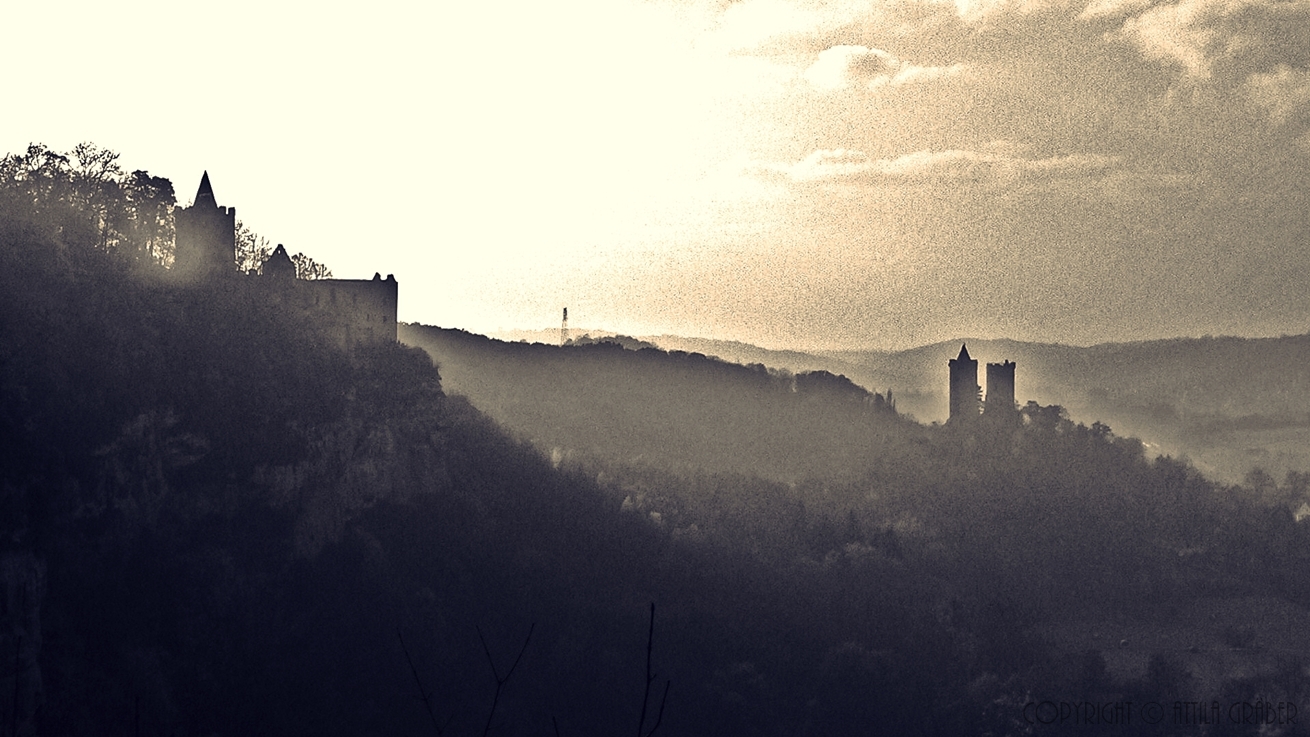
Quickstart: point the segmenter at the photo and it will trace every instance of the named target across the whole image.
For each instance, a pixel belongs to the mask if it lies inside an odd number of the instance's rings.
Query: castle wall
[[[391,276],[384,280],[379,275],[370,280],[325,279],[321,280],[285,280],[257,277],[271,298],[279,302],[288,310],[294,310],[306,315],[328,336],[343,348],[365,344],[397,341],[398,282]]]

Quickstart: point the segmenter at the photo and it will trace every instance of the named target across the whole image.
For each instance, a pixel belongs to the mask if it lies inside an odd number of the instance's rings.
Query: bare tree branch
[[[423,702],[431,720],[436,734],[440,737],[444,731],[445,726],[439,726],[430,701],[429,696],[422,683],[416,668],[405,644],[399,627],[397,627],[397,635],[418,688]]]
[[[526,638],[511,667],[504,678],[500,677],[493,658],[482,634],[480,628],[476,628],[481,643],[496,681],[496,686],[492,703],[483,732],[483,737],[489,734],[502,689],[512,676],[523,656],[530,641],[535,625],[535,621],[530,627]]]
[[[646,737],[652,737],[661,724],[665,705],[667,701],[668,692],[671,685],[671,679],[666,679],[665,687],[661,698],[660,707],[657,715],[657,719],[653,727],[646,735]]]
[[[638,725],[637,737],[652,737],[661,724],[671,680],[667,680],[661,700],[657,719],[651,730],[643,735],[644,726],[646,722],[650,688],[651,684],[656,680],[656,676],[651,672],[655,608],[654,601],[650,605],[650,618],[649,622],[646,664],[646,680],[640,717]]]

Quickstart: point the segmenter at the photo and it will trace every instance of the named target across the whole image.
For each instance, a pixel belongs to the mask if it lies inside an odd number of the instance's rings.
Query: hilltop
[[[1186,456],[1217,479],[1235,483],[1256,467],[1280,478],[1288,471],[1310,470],[1310,335],[1258,339],[1229,337],[1184,338],[1080,347],[1011,341],[966,340],[951,341],[900,352],[841,352],[828,354],[857,381],[873,376],[896,391],[900,408],[924,420],[945,418],[944,361],[966,341],[974,354],[989,361],[1016,360],[1019,399],[1064,406],[1076,421],[1107,423],[1121,433],[1149,440],[1155,452]]]
[[[897,415],[885,396],[865,390],[845,378],[823,371],[800,373],[771,370],[759,364],[744,366],[690,353],[645,347],[630,351],[613,341],[563,347],[498,341],[462,331],[404,324],[398,332],[403,342],[426,349],[440,365],[448,390],[467,396],[494,420],[546,451],[571,451],[619,462],[640,460],[662,467],[748,474],[786,481],[853,468],[852,462],[879,446],[906,441],[917,429]]]
[[[1235,484],[1257,468],[1278,479],[1310,467],[1310,335],[1254,339],[1227,337],[1184,338],[1083,347],[1004,340],[958,339],[901,351],[833,351],[812,353],[766,349],[739,342],[664,335],[629,338],[598,331],[587,339],[694,355],[742,366],[766,367],[777,374],[829,373],[869,393],[893,396],[898,415],[926,423],[946,420],[947,362],[964,342],[983,362],[1016,361],[1017,401],[1062,406],[1075,422],[1109,424],[1118,434],[1143,438],[1151,453],[1186,458],[1217,480]],[[457,391],[473,397],[500,421],[544,443],[577,448],[570,434],[551,432],[545,419],[509,421],[506,405],[514,389],[498,388],[494,398],[484,392],[501,369],[487,365],[494,352],[479,353],[503,342],[468,335],[457,343],[448,335],[442,349]],[[622,374],[590,375],[589,385],[577,384],[578,395],[565,404],[576,413],[587,413],[586,385],[602,394],[612,380],[645,384],[636,363]],[[551,396],[570,391],[568,382],[554,380],[562,369],[553,363],[533,379],[542,382],[523,398],[542,391]],[[558,332],[540,331],[537,354],[545,356],[558,339]],[[409,327],[410,342],[420,346],[419,326]],[[632,429],[649,421],[634,415],[626,425]],[[804,469],[813,472],[822,466],[815,462]],[[776,470],[777,464],[752,468]],[[526,379],[521,368],[515,383]],[[684,432],[697,432],[689,422]]]
[[[982,361],[1016,361],[1018,400],[1065,407],[1072,419],[1084,423],[1103,422],[1122,434],[1143,438],[1154,453],[1186,457],[1217,480],[1235,483],[1257,468],[1281,479],[1288,471],[1310,470],[1310,334],[1269,338],[1205,337],[1102,344],[1084,347],[1018,341],[963,338],[901,351],[827,351],[811,353],[762,349],[742,343],[661,335],[640,338],[667,350],[696,351],[737,363],[757,363],[793,371],[826,371],[838,374],[871,391],[893,392],[899,412],[924,422],[946,420],[946,363],[965,343]]]

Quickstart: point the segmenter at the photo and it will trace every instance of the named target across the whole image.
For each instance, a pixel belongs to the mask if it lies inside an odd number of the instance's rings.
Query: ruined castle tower
[[[959,355],[949,361],[949,423],[978,417],[979,411],[979,396],[981,390],[977,382],[978,376],[978,362],[970,357],[966,346],[962,345]]]
[[[235,213],[235,207],[220,207],[217,203],[206,171],[203,175],[192,207],[175,210],[176,243],[174,272],[187,279],[204,279],[220,273],[235,272]]]
[[[987,391],[983,411],[983,415],[1004,419],[1012,417],[1016,413],[1015,400],[1015,363],[1007,360],[1003,363],[986,363]]]
[[[282,244],[278,244],[270,256],[264,263],[262,269],[262,275],[271,279],[292,280],[296,278],[295,266]]]

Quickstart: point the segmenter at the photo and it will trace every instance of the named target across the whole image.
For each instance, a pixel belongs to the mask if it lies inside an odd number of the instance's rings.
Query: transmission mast
[[[560,345],[562,346],[566,344],[569,338],[568,317],[568,312],[567,307],[563,307],[563,316],[560,337]]]

